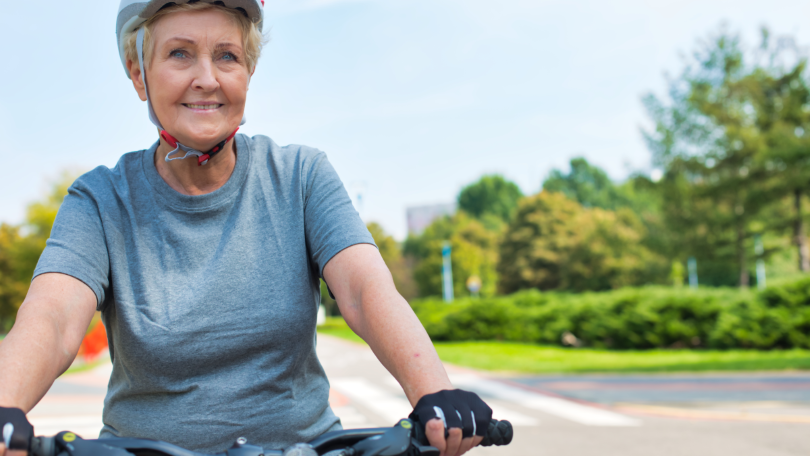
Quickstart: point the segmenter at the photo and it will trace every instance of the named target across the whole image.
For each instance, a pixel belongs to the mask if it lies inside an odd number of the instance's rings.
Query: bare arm
[[[341,313],[352,330],[365,340],[381,362],[400,383],[412,406],[425,394],[453,388],[426,332],[406,301],[396,291],[391,275],[375,247],[368,244],[359,244],[340,251],[324,268],[325,279],[336,298]]]
[[[390,273],[376,248],[368,244],[358,244],[345,249],[333,257],[324,268],[324,278],[335,296],[341,313],[352,330],[365,340],[377,357],[401,385],[412,406],[424,395],[454,388],[424,328],[404,298],[397,292]],[[450,429],[450,435],[445,443],[443,426],[440,420],[432,420],[428,423],[427,434],[430,442],[446,455],[462,454],[480,441],[481,437],[461,439],[461,430],[457,428]]]
[[[70,366],[76,355],[96,308],[96,297],[92,290],[81,281],[63,274],[52,273],[40,275],[34,279],[26,297],[18,312],[15,324],[0,346],[0,406],[21,408],[27,414],[45,394],[58,376]],[[4,445],[0,442],[0,455],[4,454]]]

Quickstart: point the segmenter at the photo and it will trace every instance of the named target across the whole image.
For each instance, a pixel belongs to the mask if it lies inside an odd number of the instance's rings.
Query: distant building
[[[406,214],[408,230],[408,235],[418,235],[436,219],[448,215],[454,214],[456,210],[456,203],[448,203],[446,204],[440,204],[412,207],[406,208]]]

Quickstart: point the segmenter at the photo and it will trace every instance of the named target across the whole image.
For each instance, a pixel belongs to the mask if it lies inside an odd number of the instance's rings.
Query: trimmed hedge
[[[761,292],[733,289],[699,289],[655,287],[626,288],[613,291],[577,294],[543,293],[536,290],[523,291],[507,296],[477,299],[465,298],[448,305],[436,298],[413,301],[411,305],[434,341],[499,340],[619,349],[684,348],[748,348],[763,349],[786,348],[810,348],[810,278],[786,285],[769,288]]]

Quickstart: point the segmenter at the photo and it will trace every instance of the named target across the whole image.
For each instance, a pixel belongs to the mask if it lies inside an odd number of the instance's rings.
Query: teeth
[[[192,104],[187,104],[186,106],[192,109],[215,109],[219,107],[221,105],[217,104],[204,105]]]

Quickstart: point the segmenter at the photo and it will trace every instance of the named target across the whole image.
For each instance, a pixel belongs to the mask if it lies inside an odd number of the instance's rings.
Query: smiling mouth
[[[183,105],[188,108],[198,110],[212,110],[220,108],[224,104],[213,103],[215,104],[196,104],[184,103]]]

